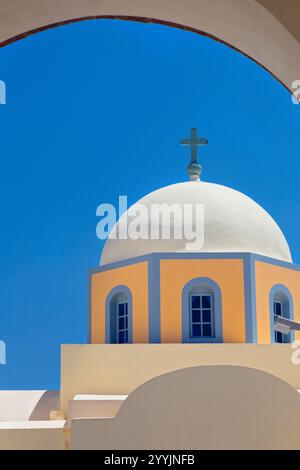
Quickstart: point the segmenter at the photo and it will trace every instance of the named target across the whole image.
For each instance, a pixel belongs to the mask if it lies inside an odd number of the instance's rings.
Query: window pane
[[[202,308],[210,308],[211,306],[211,297],[207,295],[203,295],[202,298]]]
[[[123,330],[127,328],[127,317],[120,317],[119,320],[119,330]]]
[[[193,295],[192,298],[192,308],[200,308],[200,296],[196,295]]]
[[[125,312],[124,306],[126,305],[124,303],[120,303],[119,305],[118,303],[118,312],[119,316],[123,316]]]
[[[128,335],[127,331],[120,331],[119,334],[119,342],[120,344],[127,343],[128,341]]]
[[[284,342],[283,339],[283,334],[280,332],[275,332],[275,342],[279,343],[283,343]]]
[[[192,336],[195,337],[200,337],[201,335],[201,328],[199,324],[196,324],[192,325]]]
[[[210,323],[211,321],[211,310],[209,309],[205,309],[203,310],[202,311],[202,320],[203,322],[207,322]]]
[[[195,323],[196,323],[201,321],[200,316],[200,310],[197,310],[193,309],[192,312],[192,322]]]
[[[274,304],[274,313],[277,315],[281,315],[282,313],[282,308],[280,307],[282,307],[281,303],[275,301]]]
[[[212,336],[211,325],[209,324],[203,324],[203,336],[207,337],[211,337]]]
[[[214,337],[214,329],[213,306],[213,301],[212,294],[208,293],[201,293],[201,291],[198,293],[191,294],[190,301],[190,323],[191,321],[190,330],[191,338],[210,338]]]
[[[119,343],[123,343],[124,341],[124,333],[125,332],[121,331],[118,336],[119,336]]]

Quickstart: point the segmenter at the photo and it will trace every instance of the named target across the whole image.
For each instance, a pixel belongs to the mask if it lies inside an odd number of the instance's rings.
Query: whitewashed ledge
[[[120,407],[126,399],[128,395],[94,395],[76,394],[73,399],[69,401],[68,412],[68,419],[81,418],[106,418],[115,417]]]

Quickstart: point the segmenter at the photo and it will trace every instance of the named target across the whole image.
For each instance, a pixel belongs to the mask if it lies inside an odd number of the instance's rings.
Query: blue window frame
[[[221,290],[217,283],[212,279],[204,277],[192,279],[185,284],[182,291],[182,342],[187,343],[223,343],[222,322],[222,295]]]
[[[117,305],[117,343],[121,344],[124,343],[128,343],[128,304],[127,300],[122,302],[118,302]]]
[[[293,299],[291,294],[287,287],[281,284],[276,284],[270,291],[270,333],[271,343],[289,343],[294,341],[295,336],[294,331],[286,334],[276,331],[275,327],[276,319],[276,315],[293,320],[294,316]]]
[[[210,293],[192,293],[190,296],[190,338],[214,338],[215,334],[214,322],[213,305],[213,295]]]
[[[115,344],[121,344],[132,343],[132,296],[128,286],[120,285],[112,289],[106,299],[106,318],[105,331],[106,343]]]
[[[274,300],[273,304],[274,320],[274,324],[277,315],[282,316],[283,316],[283,302],[278,300]],[[274,338],[276,343],[284,343],[284,334],[278,331],[274,331]]]

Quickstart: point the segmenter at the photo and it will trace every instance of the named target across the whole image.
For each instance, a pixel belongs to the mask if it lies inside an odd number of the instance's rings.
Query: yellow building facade
[[[127,302],[128,314],[127,324],[128,338],[120,341],[132,343],[211,343],[252,343],[267,344],[275,342],[291,342],[294,338],[294,333],[278,336],[274,328],[274,304],[283,310],[276,312],[292,320],[300,321],[300,295],[298,287],[300,280],[300,268],[294,264],[249,253],[154,253],[147,255],[102,266],[90,273],[90,341],[95,344],[118,343],[114,302]],[[202,329],[206,323],[211,323],[211,334],[193,337],[193,312],[203,315],[207,313],[207,322],[199,322]],[[208,301],[212,303],[205,308],[199,305],[199,301]],[[193,300],[197,308],[191,308]]]

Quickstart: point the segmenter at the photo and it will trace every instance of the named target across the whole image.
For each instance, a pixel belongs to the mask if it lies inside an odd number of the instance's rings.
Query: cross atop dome
[[[198,137],[197,130],[196,128],[192,128],[190,138],[185,138],[180,141],[180,144],[184,146],[191,146],[191,161],[187,168],[190,180],[195,181],[199,181],[202,170],[202,168],[198,161],[198,146],[202,145],[203,146],[208,144],[208,140],[200,137]]]

